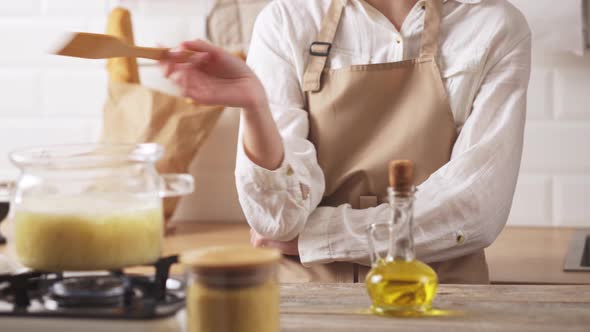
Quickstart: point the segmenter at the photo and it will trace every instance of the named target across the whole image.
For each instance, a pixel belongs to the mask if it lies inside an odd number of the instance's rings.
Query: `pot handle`
[[[160,191],[160,196],[164,198],[171,197],[177,197],[186,195],[191,194],[194,190],[194,180],[191,174],[164,174],[160,176],[162,185]]]
[[[0,181],[0,202],[7,202],[11,200],[12,194],[13,189],[15,184],[13,181]]]

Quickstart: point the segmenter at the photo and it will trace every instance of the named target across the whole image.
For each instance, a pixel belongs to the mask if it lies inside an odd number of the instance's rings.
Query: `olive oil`
[[[396,312],[413,311],[417,311],[421,312],[429,310],[437,290],[438,282],[436,273],[427,265],[417,260],[409,261],[395,261],[387,262],[380,260],[367,276],[365,282],[367,290],[373,302],[372,309],[375,313],[382,314],[395,314]]]
[[[414,165],[410,160],[392,161],[389,167],[390,186],[388,192],[391,214],[389,224],[372,224],[368,230],[368,241],[372,264],[372,269],[368,274],[365,281],[367,291],[372,301],[371,309],[374,313],[382,315],[404,315],[408,313],[423,313],[430,310],[438,287],[438,279],[435,271],[427,265],[417,260],[415,256],[413,233],[413,206],[415,189],[414,184]],[[386,249],[385,258],[380,254]]]

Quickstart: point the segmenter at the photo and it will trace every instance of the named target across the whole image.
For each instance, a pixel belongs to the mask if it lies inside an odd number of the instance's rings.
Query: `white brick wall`
[[[528,113],[522,167],[509,223],[518,225],[559,226],[590,226],[590,54],[580,57],[565,54],[548,56],[539,51],[534,54],[534,63],[529,94]]]
[[[57,47],[65,32],[72,31],[104,32],[109,9],[119,5],[128,6],[132,11],[137,42],[149,47],[160,43],[164,45],[175,45],[181,40],[204,37],[205,14],[209,1],[177,0],[152,0],[148,1],[116,0],[26,0],[6,1],[2,0],[0,4],[0,44],[4,46],[0,56],[0,180],[15,177],[17,171],[9,165],[6,155],[9,151],[26,146],[55,143],[95,141],[99,136],[101,124],[101,111],[105,96],[107,80],[104,61],[68,58],[49,55],[48,52]],[[153,62],[142,61],[141,75],[146,85],[159,88],[173,93],[176,89],[161,76]]]
[[[527,124],[525,134],[525,148],[523,154],[522,171],[527,172],[560,174],[562,172],[590,172],[590,131],[587,123],[583,121],[569,122],[571,121],[538,121],[530,120]]]
[[[99,119],[102,113],[102,104],[93,101],[100,100],[105,100],[106,96],[107,82],[107,74],[103,69],[83,70],[52,69],[45,72],[42,78],[41,92],[43,90],[42,108],[45,114],[51,117],[87,117],[92,116]],[[76,93],[71,93],[71,91],[76,91]]]
[[[96,15],[96,13],[104,13],[108,6],[108,1],[102,0],[86,0],[82,1],[78,0],[42,0],[41,5],[42,12],[47,15],[56,15],[60,16],[67,15]]]
[[[65,31],[77,30],[104,32],[108,9],[120,4],[132,9],[137,42],[147,46],[159,44],[173,45],[182,40],[204,36],[205,18],[211,0],[17,0],[9,1],[1,0],[0,5],[0,44],[4,46],[0,58],[0,179],[14,177],[16,172],[7,162],[7,152],[19,147],[40,144],[89,141],[97,139],[100,129],[100,111],[105,96],[106,78],[103,61],[91,61],[50,56],[45,52],[55,46],[54,40]],[[529,96],[529,107],[522,169],[509,222],[516,225],[543,225],[590,226],[590,56],[578,57],[564,54],[547,56],[541,51],[534,53],[534,66]],[[175,92],[175,87],[162,78],[157,67],[148,61],[142,61],[141,75],[144,84],[170,92]]]
[[[40,86],[40,70],[32,69],[5,68],[0,71],[0,85],[2,93],[1,107],[2,111],[1,117],[12,116],[22,116],[27,115],[36,116],[40,114],[40,107],[39,103],[41,91]]]
[[[535,175],[521,174],[518,185],[518,189],[515,194],[514,200],[514,204],[511,211],[511,221],[513,224],[525,226],[546,225],[551,224],[552,218],[551,192],[552,188],[552,184],[551,177],[546,175]]]
[[[590,121],[590,85],[588,81],[590,77],[590,66],[587,62],[586,66],[566,68],[556,71],[555,80],[555,116],[557,120],[574,120]]]
[[[96,122],[99,119],[89,120],[74,118],[61,118],[29,117],[25,118],[16,116],[13,116],[8,119],[3,117],[0,121],[0,178],[7,179],[14,179],[19,173],[8,163],[8,153],[15,149],[26,147],[37,146],[40,144],[61,144],[70,143],[89,142],[95,139],[98,135]]]
[[[589,202],[590,194],[590,176],[584,176],[566,175],[555,177],[554,188],[554,220],[556,225],[575,226],[588,226],[588,216],[590,216],[590,206]]]
[[[17,1],[4,1],[0,2],[0,12],[4,15],[31,15],[38,14],[40,10],[40,0],[19,0]]]

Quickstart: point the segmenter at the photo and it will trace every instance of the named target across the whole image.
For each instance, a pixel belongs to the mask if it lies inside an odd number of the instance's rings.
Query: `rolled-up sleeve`
[[[248,55],[248,63],[262,82],[268,95],[271,111],[283,141],[284,151],[284,160],[277,170],[267,170],[252,162],[244,152],[242,141],[242,126],[240,130],[235,174],[238,195],[243,211],[250,226],[259,234],[269,239],[284,241],[293,239],[301,232],[310,214],[320,202],[325,188],[324,175],[317,162],[315,146],[307,139],[308,133],[308,113],[304,110],[305,100],[300,83],[298,72],[292,60],[294,56],[291,46],[286,43],[285,38],[290,32],[286,29],[283,21],[285,16],[279,7],[270,3],[257,18]]]
[[[489,246],[503,228],[508,218],[519,171],[522,152],[526,109],[526,97],[530,73],[531,53],[530,31],[526,35],[516,38],[515,42],[498,51],[487,63],[479,91],[474,99],[471,113],[461,130],[452,152],[451,160],[420,185],[416,197],[414,216],[414,232],[417,257],[427,262],[436,262],[459,257]],[[303,264],[351,261],[368,264],[367,241],[365,237],[365,230],[369,223],[383,223],[389,221],[389,207],[385,203],[375,208],[364,210],[353,210],[347,205],[334,208],[320,207],[311,215],[299,238],[299,250]]]

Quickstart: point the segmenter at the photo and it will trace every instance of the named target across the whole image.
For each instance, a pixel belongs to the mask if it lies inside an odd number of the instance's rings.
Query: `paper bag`
[[[164,155],[156,164],[157,170],[161,173],[186,173],[191,162],[206,139],[219,118],[224,107],[218,106],[205,106],[196,104],[185,98],[173,96],[136,84],[114,82],[110,82],[107,100],[104,107],[104,117],[102,143],[134,143],[151,142],[161,144],[165,149]],[[164,203],[164,212],[166,218],[172,217],[179,198],[165,198]]]
[[[256,17],[271,0],[215,0],[213,5],[207,17],[207,38],[214,44],[229,50],[236,52],[242,52],[246,54],[250,41]]]

